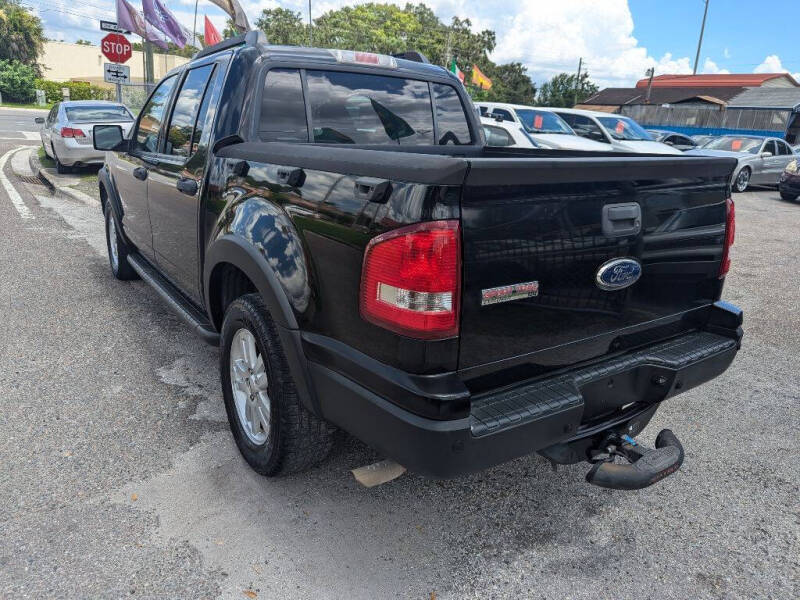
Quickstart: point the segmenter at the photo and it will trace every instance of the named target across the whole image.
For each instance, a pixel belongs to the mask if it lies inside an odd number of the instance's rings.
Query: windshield
[[[129,112],[124,106],[114,105],[107,106],[103,105],[95,106],[82,106],[66,107],[65,110],[67,118],[70,122],[110,122],[133,121],[133,118]]]
[[[710,149],[734,152],[743,152],[753,154],[757,154],[762,145],[764,138],[751,138],[735,136],[723,136],[711,140],[702,147],[705,149]]]
[[[516,109],[515,111],[521,122],[525,130],[530,133],[565,134],[574,135],[574,133],[567,123],[556,114],[546,111],[542,111],[531,109]]]
[[[652,141],[652,137],[637,123],[631,119],[624,117],[619,117],[610,116],[606,117],[598,117],[597,119],[610,135],[616,140],[633,141]]]

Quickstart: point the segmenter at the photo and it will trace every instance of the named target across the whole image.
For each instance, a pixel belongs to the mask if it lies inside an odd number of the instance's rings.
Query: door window
[[[444,145],[451,144],[460,145],[472,143],[468,123],[458,94],[452,86],[441,84],[432,84],[434,98],[438,133],[438,145]]]
[[[308,142],[308,128],[300,72],[296,69],[275,68],[269,71],[266,77],[262,96],[258,135],[262,141]]]
[[[190,157],[202,132],[202,124],[198,117],[202,103],[207,111],[207,104],[204,100],[206,90],[214,65],[210,64],[189,70],[177,96],[167,132],[167,136],[164,153],[181,157]],[[201,130],[195,128],[196,123]]]
[[[170,97],[176,78],[173,76],[162,81],[156,89],[142,110],[135,137],[133,139],[132,152],[153,153],[157,151],[159,134],[167,103]]]
[[[607,138],[599,126],[593,120],[586,116],[577,114],[567,113],[556,113],[570,125],[577,135],[600,142],[608,142]]]
[[[762,154],[764,152],[768,152],[772,154],[773,156],[777,155],[777,151],[775,147],[775,142],[771,140],[766,142],[762,150]]]
[[[779,141],[774,143],[778,144],[777,145],[778,149],[778,153],[781,155],[788,155],[792,154],[792,152],[790,148],[784,143]]]

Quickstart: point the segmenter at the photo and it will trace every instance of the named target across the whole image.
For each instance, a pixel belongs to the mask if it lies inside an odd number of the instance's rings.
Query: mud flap
[[[657,437],[654,449],[643,447],[630,436],[610,434],[599,447],[592,451],[592,460],[595,464],[586,476],[587,482],[605,488],[623,490],[632,490],[645,488],[676,472],[682,464],[684,457],[682,445],[672,431],[666,429],[661,431]],[[622,457],[627,464],[614,463],[615,457]]]

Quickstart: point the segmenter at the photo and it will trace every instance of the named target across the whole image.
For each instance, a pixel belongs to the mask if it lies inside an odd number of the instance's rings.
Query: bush
[[[0,93],[2,93],[4,101],[8,101],[22,103],[31,103],[35,98],[35,83],[36,73],[33,68],[15,60],[11,61],[4,60],[0,60]]]
[[[113,98],[113,91],[97,86],[91,85],[87,82],[73,81],[61,82],[39,79],[35,82],[36,89],[44,90],[47,103],[51,104],[63,100],[62,88],[68,88],[70,91],[70,100],[108,100]]]

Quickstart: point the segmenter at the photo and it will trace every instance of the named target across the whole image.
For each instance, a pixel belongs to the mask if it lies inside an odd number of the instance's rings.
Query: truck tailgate
[[[718,276],[724,242],[729,181],[736,161],[703,157],[640,157],[596,158],[472,158],[462,197],[463,261],[463,300],[459,368],[476,373],[515,366],[526,368],[533,374],[591,359],[611,352],[673,335],[701,324],[710,306],[720,295],[722,282]],[[640,278],[626,288],[602,289],[607,283],[597,281],[600,268],[616,258],[634,259],[624,262],[626,270],[640,265]],[[618,286],[608,268],[605,281]]]

